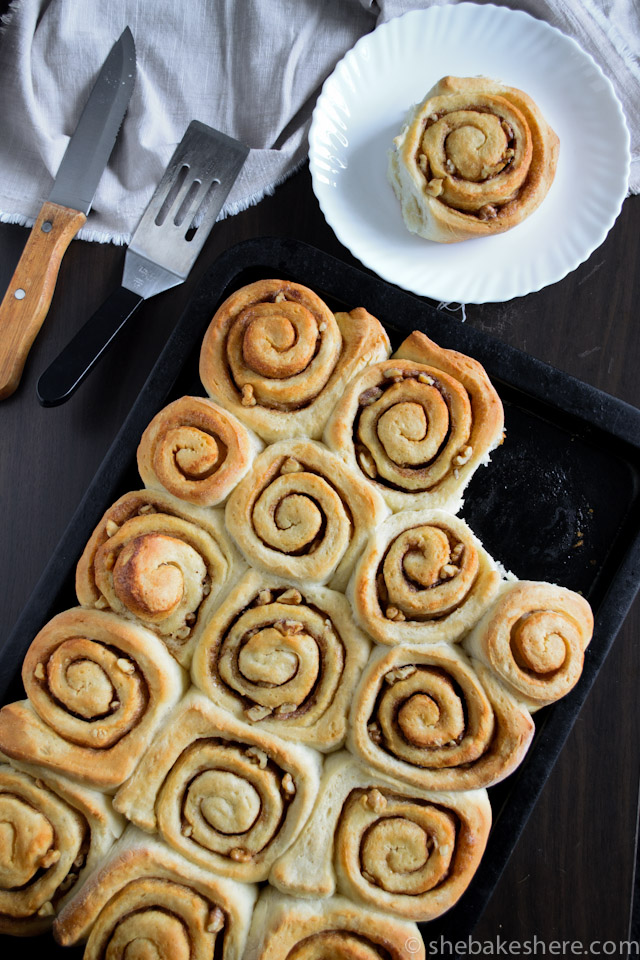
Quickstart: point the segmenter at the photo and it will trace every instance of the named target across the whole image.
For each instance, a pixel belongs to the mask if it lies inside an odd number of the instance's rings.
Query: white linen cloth
[[[310,114],[321,85],[345,52],[363,35],[380,23],[414,8],[430,6],[435,0],[44,0],[14,0],[4,20],[0,42],[0,220],[31,225],[48,194],[68,142],[102,63],[125,26],[130,26],[136,43],[137,79],[129,107],[108,167],[101,179],[87,224],[78,234],[83,239],[127,243],[188,123],[195,118],[245,142],[252,151],[221,215],[233,214],[260,200],[305,160]],[[590,52],[613,82],[625,109],[632,136],[633,161],[630,191],[640,192],[640,5],[634,0],[512,0],[508,4],[556,25]]]

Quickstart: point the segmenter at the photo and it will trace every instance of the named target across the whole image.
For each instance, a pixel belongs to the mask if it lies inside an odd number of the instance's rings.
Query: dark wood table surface
[[[114,246],[72,242],[62,266],[50,312],[32,350],[20,388],[14,396],[0,405],[0,480],[3,635],[8,634],[39,575],[204,270],[227,248],[246,237],[277,235],[304,240],[351,263],[358,263],[338,242],[319,211],[306,167],[277,189],[274,195],[242,214],[216,225],[188,281],[183,285],[145,304],[79,392],[65,406],[41,409],[35,395],[36,378],[120,280],[125,250]],[[616,941],[627,939],[632,899],[640,749],[640,714],[636,681],[640,668],[640,605],[635,604],[593,689],[475,934],[479,940],[502,938],[517,940]],[[637,305],[640,299],[640,197],[626,199],[621,215],[603,245],[581,267],[560,282],[540,292],[504,304],[468,305],[466,322],[632,404],[640,406],[640,328]],[[5,290],[28,234],[23,227],[0,224],[0,287]]]

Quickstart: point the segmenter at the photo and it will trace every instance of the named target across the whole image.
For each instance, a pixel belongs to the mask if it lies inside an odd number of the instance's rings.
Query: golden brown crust
[[[24,660],[22,676],[28,700],[7,705],[0,712],[0,749],[19,762],[39,765],[100,789],[113,790],[130,775],[162,720],[183,693],[186,679],[182,670],[155,636],[143,628],[123,620],[110,613],[74,608],[55,616],[33,640]]]
[[[593,633],[593,615],[587,600],[566,588],[542,582],[521,581],[503,585],[497,599],[464,641],[465,649],[492,669],[513,695],[528,705],[529,709],[536,709],[560,699],[574,687],[582,672],[585,650]]]
[[[128,946],[141,939],[156,947],[158,955],[171,956],[172,960],[204,960],[216,954],[225,960],[241,960],[255,895],[255,888],[221,878],[192,864],[157,840],[148,837],[130,826],[101,869],[97,870],[61,913],[54,925],[54,934],[60,944],[67,946],[89,938],[84,954],[85,960],[125,960]]]
[[[425,960],[425,949],[422,937],[415,924],[353,903],[346,898],[339,896],[321,900],[298,900],[268,888],[261,894],[255,909],[246,949],[245,960],[353,960],[407,960],[408,957]]]
[[[391,360],[369,367],[353,380],[334,409],[325,431],[326,444],[379,491],[393,510],[429,508],[443,508],[455,513],[460,508],[463,490],[480,464],[487,462],[489,452],[502,441],[504,421],[502,404],[483,367],[476,361],[458,352],[441,348],[422,333],[415,331],[402,344]]]
[[[512,697],[483,664],[470,660],[457,648],[437,644],[426,648],[413,645],[375,650],[357,688],[352,707],[347,744],[350,750],[377,769],[427,790],[468,790],[489,786],[500,781],[515,769],[523,759],[533,736],[534,724],[528,711]]]
[[[442,914],[458,900],[472,879],[485,849],[491,822],[491,809],[485,790],[450,793],[429,792],[402,783],[357,761],[346,750],[328,757],[313,813],[295,843],[275,864],[269,880],[282,891],[303,897],[332,895],[337,889],[353,900],[416,921],[428,921]]]
[[[318,785],[320,758],[315,752],[254,729],[211,704],[203,695],[191,690],[169,718],[131,778],[116,795],[114,807],[146,831],[158,830],[166,842],[193,862],[222,875],[247,882],[266,880],[272,861],[289,846],[308,817]]]
[[[496,565],[464,521],[441,510],[421,510],[396,513],[380,525],[370,538],[356,566],[347,590],[356,621],[379,642],[385,644],[408,643],[425,644],[456,641],[478,621],[497,593],[500,577]]]
[[[369,533],[388,512],[381,496],[321,443],[308,440],[290,440],[271,445],[257,458],[251,470],[230,496],[225,513],[227,529],[251,564],[269,572],[300,582],[326,583],[334,589],[343,590],[354,563]]]
[[[123,829],[123,820],[112,811],[108,798],[57,776],[30,776],[27,768],[15,769],[0,756],[0,924],[0,932],[16,936],[34,936],[51,927],[54,916],[92,869],[99,863]]]
[[[522,91],[484,77],[469,78],[443,77],[429,92],[423,101],[411,110],[389,156],[388,177],[401,204],[405,222],[410,231],[437,242],[452,242],[504,232],[519,224],[535,210],[545,197],[554,179],[560,142],[530,96]]]
[[[349,380],[365,366],[389,355],[388,337],[380,323],[363,308],[334,315],[318,296],[302,285],[282,280],[264,280],[245,286],[230,296],[217,311],[205,335],[200,358],[200,376],[208,394],[268,442],[300,436],[319,438],[332,408]]]
[[[198,506],[215,506],[223,502],[236,484],[246,473],[254,457],[263,446],[260,440],[232,415],[205,398],[185,396],[175,400],[157,414],[143,433],[137,452],[138,469],[144,484],[150,488],[161,489],[178,498]]]
[[[76,571],[76,588],[78,599],[83,606],[110,609],[121,616],[134,620],[158,635],[175,658],[185,667],[189,666],[194,646],[205,622],[230,584],[239,559],[225,531],[221,511],[200,509],[184,503],[169,494],[145,490],[127,493],[106,511],[84,550]]]
[[[348,602],[342,595],[319,586],[295,586],[290,582],[250,569],[227,597],[208,623],[195,651],[192,666],[192,680],[213,702],[239,718],[277,735],[324,750],[336,749],[346,737],[346,717],[353,690],[369,654],[370,643],[353,622]]]

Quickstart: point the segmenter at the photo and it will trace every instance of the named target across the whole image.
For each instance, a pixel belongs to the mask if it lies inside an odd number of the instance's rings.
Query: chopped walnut
[[[188,838],[192,836],[193,829],[190,824],[186,824],[182,826],[181,831],[182,835]]]
[[[55,909],[50,901],[47,901],[38,909],[37,914],[40,917],[49,917],[55,915]]]
[[[191,632],[191,628],[186,624],[181,627],[176,631],[174,635],[176,639],[181,640],[185,640],[190,636]]]
[[[288,636],[302,633],[304,630],[304,624],[298,621],[292,620],[286,620],[284,621],[280,621],[274,624],[274,627],[284,636]]]
[[[58,888],[60,894],[64,894],[74,885],[78,878],[78,874],[70,871],[61,883]]]
[[[263,589],[259,591],[259,592],[254,602],[256,606],[268,605],[272,603],[272,592],[268,589]]]
[[[111,554],[107,554],[104,560],[104,566],[105,570],[110,571],[112,570],[115,564],[115,557],[113,553],[109,553]]]
[[[255,763],[262,769],[266,769],[268,758],[266,753],[258,747],[253,746],[246,749],[245,754],[251,762]]]
[[[115,710],[119,708],[120,706],[120,701],[116,700],[112,700],[109,705],[110,709]]]
[[[247,719],[252,722],[258,722],[270,715],[272,712],[271,708],[260,704],[256,704],[244,710],[244,712]]]
[[[505,151],[504,156],[506,160],[512,160],[515,155],[515,150],[511,148],[509,148]]]
[[[454,164],[450,158],[447,158],[447,159],[444,164],[447,171],[451,174],[455,173],[455,169],[456,169]]]
[[[45,678],[45,672],[44,667],[42,663],[38,663],[34,670],[34,678],[41,680]]]
[[[372,479],[375,479],[378,473],[375,461],[371,453],[367,450],[362,449],[358,451],[357,458],[360,466],[364,473]]]
[[[386,618],[394,622],[401,622],[406,620],[405,614],[395,606],[390,606],[386,608],[385,613]]]
[[[303,472],[304,468],[296,459],[289,457],[284,462],[281,467],[280,472],[282,474],[287,474],[299,472]]]
[[[135,671],[135,665],[130,661],[123,658],[118,658],[116,662],[117,667],[124,673],[128,675],[133,675]]]
[[[429,385],[433,385],[435,383],[434,378],[427,374],[419,373],[417,378],[419,382]]]
[[[362,392],[359,397],[359,405],[364,406],[372,405],[384,392],[379,387],[375,386]]]
[[[60,860],[61,854],[60,850],[55,849],[51,849],[44,855],[40,861],[40,867],[43,869],[47,869],[58,862]]]
[[[508,140],[512,140],[514,136],[514,133],[512,128],[508,122],[503,120],[501,122],[501,126]]]
[[[325,321],[322,321],[319,325],[317,330],[321,333],[325,332],[327,328],[327,325]]]
[[[451,560],[456,563],[461,557],[464,550],[464,544],[460,542],[451,550]]]
[[[282,788],[287,795],[291,796],[296,793],[296,787],[291,774],[287,772],[284,776],[282,780]]]
[[[225,921],[225,916],[222,910],[216,905],[210,912],[207,920],[206,931],[212,933],[218,933],[223,929]]]
[[[367,731],[372,742],[379,745],[382,741],[382,732],[380,727],[378,723],[373,722],[367,725]]]
[[[73,860],[73,866],[78,869],[82,867],[85,861],[85,857],[84,854],[80,854]]]
[[[444,181],[440,178],[432,178],[428,183],[425,189],[428,194],[434,197],[438,197],[442,194],[444,186]]]
[[[202,586],[202,593],[204,597],[208,596],[211,591],[211,584],[209,579],[204,579]]]
[[[438,116],[436,113],[432,113],[434,114],[429,115],[428,120],[432,122],[437,122],[438,118]]]
[[[296,711],[298,704],[291,702],[285,702],[277,707],[274,712],[276,716],[281,716],[290,714]]]
[[[480,220],[485,221],[497,217],[498,210],[494,204],[486,204],[478,210],[477,215]]]
[[[387,806],[387,798],[376,788],[372,788],[366,795],[366,805],[372,810],[377,813],[381,813]]]
[[[383,376],[388,379],[402,378],[402,372],[400,369],[393,367],[383,370]]]
[[[288,590],[287,590],[278,597],[278,602],[280,603],[297,605],[302,603],[302,596],[299,590],[293,588]]]
[[[252,860],[252,854],[248,851],[240,847],[232,848],[229,854],[230,858],[235,861],[244,863],[248,862]]]
[[[152,514],[157,512],[155,506],[151,504],[145,504],[139,508],[138,513],[140,515],[145,515]]]
[[[108,537],[112,537],[120,528],[118,524],[114,520],[110,519],[106,522],[106,532]]]
[[[416,673],[416,666],[412,664],[407,664],[407,665],[395,668],[388,672],[387,673],[384,678],[386,682],[390,685],[402,680],[406,679]]]
[[[256,399],[255,399],[253,386],[250,384],[245,384],[242,388],[241,405],[247,407],[256,405]]]
[[[275,295],[274,301],[275,303],[279,303],[285,301],[286,299],[284,292],[280,291]]]
[[[465,446],[453,459],[453,463],[459,466],[466,464],[473,454],[473,450],[472,446]]]
[[[426,155],[423,153],[421,153],[418,158],[418,165],[422,173],[426,176],[428,168],[428,161]]]
[[[459,573],[459,567],[453,564],[448,563],[441,568],[439,573],[440,579],[450,579]]]

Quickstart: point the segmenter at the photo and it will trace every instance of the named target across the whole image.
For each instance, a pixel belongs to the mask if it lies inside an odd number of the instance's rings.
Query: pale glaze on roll
[[[267,442],[299,436],[319,438],[331,410],[350,379],[366,365],[384,359],[390,352],[387,334],[379,322],[362,308],[335,315],[315,293],[300,284],[278,280],[264,280],[245,286],[229,297],[216,312],[204,337],[200,361],[200,376],[209,395],[245,423]]]
[[[0,932],[16,936],[35,936],[50,927],[56,914],[90,872],[104,857],[122,831],[125,823],[113,811],[107,798],[59,776],[30,776],[26,769],[15,769],[0,756]]]
[[[461,507],[463,491],[480,464],[487,462],[490,451],[502,442],[504,421],[502,404],[483,367],[476,361],[455,351],[442,349],[422,333],[414,332],[403,343],[392,359],[368,368],[353,380],[334,409],[326,428],[325,439],[329,447],[377,488],[393,511],[425,507],[443,508],[455,513]]]
[[[412,109],[389,155],[388,177],[401,204],[404,220],[410,231],[428,239],[448,243],[505,232],[520,223],[534,211],[544,199],[554,179],[560,142],[529,95],[522,91],[485,77],[466,78],[444,77],[429,92],[423,101]]]
[[[485,848],[491,822],[491,808],[485,790],[450,793],[429,792],[402,783],[355,760],[352,754],[343,751],[328,757],[313,813],[294,845],[275,863],[270,880],[282,891],[302,897],[329,896],[337,890],[354,900],[416,921],[428,921],[442,914],[458,900],[473,877]]]
[[[102,867],[94,872],[78,894],[65,907],[54,924],[54,934],[60,945],[69,946],[88,939],[83,960],[129,960],[132,956],[153,957],[159,960],[210,960],[214,956],[223,960],[241,960],[256,894],[253,886],[221,878],[192,864],[157,840],[149,837],[130,826]]]
[[[457,648],[441,645],[426,648],[413,645],[386,650],[379,648],[373,653],[356,691],[350,717],[347,744],[350,750],[377,769],[426,790],[471,790],[496,784],[514,770],[522,760],[533,736],[534,724],[528,711],[512,697],[483,664],[471,660]]]
[[[591,639],[593,628],[593,614],[587,601],[581,596],[563,587],[542,582],[521,581],[502,585],[499,597],[463,642],[467,652],[487,664],[514,695],[533,710],[560,699],[573,688],[581,676],[584,660],[584,652]]]
[[[320,900],[297,900],[267,887],[260,895],[254,913],[244,960],[410,960],[425,960],[425,949],[422,937],[415,924],[353,903],[345,897],[338,896]]]
[[[223,518],[219,511],[199,509],[186,504],[167,494],[145,491],[136,491],[124,495],[107,510],[91,537],[79,562],[76,573],[76,588],[78,599],[83,606],[107,609],[141,624],[156,633],[179,662],[188,669],[195,644],[205,622],[232,581],[232,576],[238,557],[224,529]]]
[[[204,696],[192,690],[174,711],[131,778],[116,795],[114,807],[146,831],[158,831],[166,842],[196,864],[225,876],[248,882],[266,880],[273,861],[292,843],[310,813],[319,781],[320,757],[316,752],[258,731],[211,704]]]
[[[356,566],[347,591],[357,622],[379,642],[384,644],[454,642],[480,618],[497,593],[500,577],[495,564],[465,522],[441,510],[404,511],[389,518],[379,526],[368,542]]]
[[[333,749],[343,743],[346,733],[346,717],[353,690],[369,654],[370,643],[353,622],[348,602],[341,594],[318,586],[297,587],[289,582],[250,570],[217,610],[207,625],[194,654],[192,676],[194,683],[216,704],[238,717],[278,735],[323,750]]]
[[[114,790],[130,775],[162,720],[183,694],[186,684],[185,674],[155,635],[135,624],[122,620],[111,613],[75,608],[57,615],[43,628],[30,645],[23,664],[22,677],[28,700],[7,705],[0,712],[0,749],[15,761],[39,765],[48,770],[60,772],[88,785],[105,790]]]
[[[251,564],[269,572],[303,583],[327,583],[332,589],[343,590],[355,561],[368,535],[388,512],[381,496],[321,443],[307,440],[290,440],[271,445],[257,458],[251,470],[230,496],[225,513],[227,529]]]
[[[238,420],[208,399],[185,396],[171,403],[157,414],[143,433],[137,453],[138,468],[145,487],[163,490],[180,499],[198,506],[215,506],[224,502],[230,492],[246,473],[254,457],[262,449],[263,443]]]

